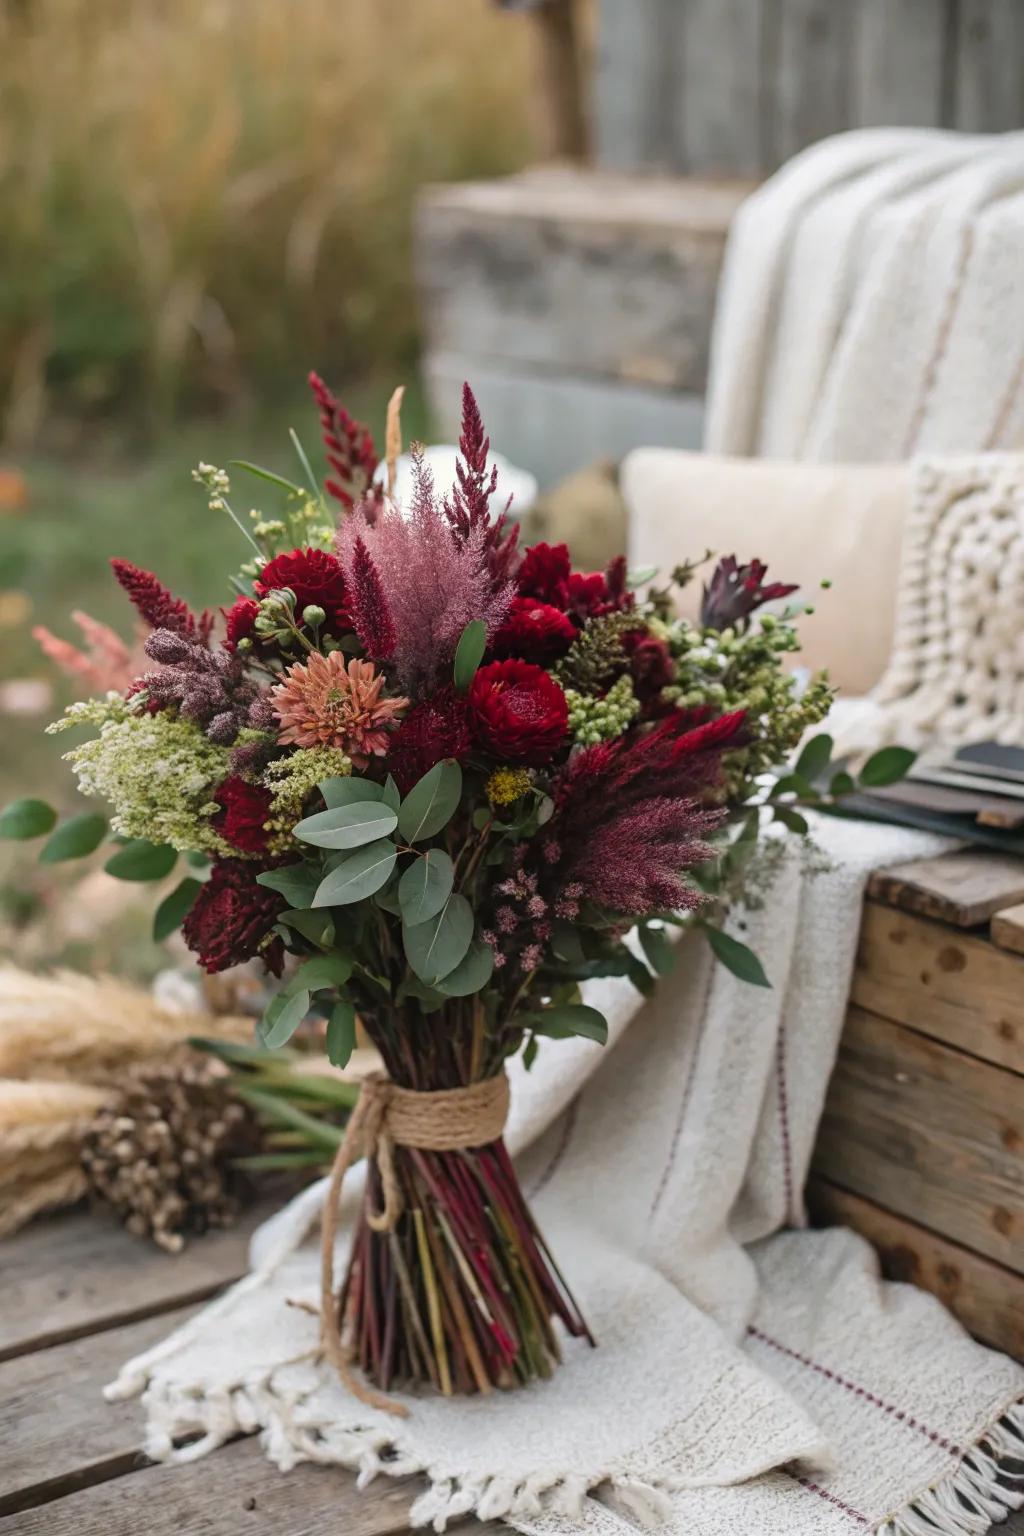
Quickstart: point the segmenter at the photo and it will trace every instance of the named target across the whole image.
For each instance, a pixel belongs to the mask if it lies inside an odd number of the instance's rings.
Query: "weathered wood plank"
[[[101,1391],[123,1364],[179,1327],[196,1309],[188,1308],[28,1354],[0,1365],[0,1515],[30,1507],[133,1469],[139,1463],[143,1424],[139,1401],[105,1402]]]
[[[761,63],[763,6],[756,0],[687,0],[680,8],[682,19],[682,67],[672,95],[676,126],[676,143],[681,146],[681,163],[690,175],[758,175],[763,164]]]
[[[863,1235],[878,1250],[883,1274],[889,1279],[913,1284],[932,1292],[977,1338],[1016,1357],[1024,1359],[1024,1278],[901,1216],[897,1216],[869,1200],[845,1190],[823,1178],[812,1178],[806,1191],[809,1214],[816,1225],[846,1225]]]
[[[1020,1078],[855,1007],[850,1007],[828,1095],[814,1159],[813,1171],[1016,1271],[1024,1272],[1024,1101]]]
[[[1024,9],[1018,0],[959,0],[954,87],[955,126],[970,131],[989,132],[1024,126]]]
[[[151,1466],[32,1509],[0,1519],[0,1536],[140,1536],[236,1536],[250,1532],[273,1536],[389,1536],[407,1530],[409,1505],[421,1486],[414,1480],[381,1478],[363,1492],[357,1491],[353,1475],[339,1468],[301,1465],[286,1474],[268,1461],[256,1440],[248,1439],[229,1444],[197,1464]],[[497,1536],[498,1527],[477,1526],[475,1531]]]
[[[680,163],[673,133],[671,67],[676,57],[672,44],[677,32],[678,0],[599,0],[593,78],[595,152],[598,165],[612,170],[633,170],[641,168],[680,169]]]
[[[944,925],[871,902],[865,903],[851,994],[853,1003],[884,1018],[894,1020],[1002,1067],[1024,1074],[1024,961],[999,949],[986,939],[955,931]]]
[[[1003,949],[1018,954],[1024,954],[1024,903],[998,911],[992,918],[990,930],[993,943]]]
[[[774,167],[817,140],[847,127],[850,117],[850,70],[853,6],[831,0],[774,0],[777,30],[772,49],[774,78],[765,82],[771,98],[766,129],[771,138],[765,149],[769,166]]]
[[[583,376],[675,390],[702,391],[706,381],[713,307],[728,227],[749,183],[624,177],[591,171],[548,168],[496,181],[427,189],[418,200],[416,219],[416,264],[431,353],[454,353],[560,376]]]
[[[966,850],[942,855],[932,859],[913,861],[873,873],[868,884],[868,897],[886,904],[965,928],[987,922],[995,912],[1024,900],[1024,860],[989,852]]]
[[[901,0],[898,6],[890,0],[861,0],[853,7],[856,17],[850,98],[852,126],[938,126],[942,120],[942,84],[947,0]]]
[[[0,1246],[5,1301],[0,1312],[0,1360],[142,1318],[206,1298],[246,1272],[249,1235],[271,1211],[262,1205],[246,1213],[237,1228],[193,1240],[181,1254],[172,1257],[126,1232],[112,1217],[81,1213],[63,1214],[39,1223]]]

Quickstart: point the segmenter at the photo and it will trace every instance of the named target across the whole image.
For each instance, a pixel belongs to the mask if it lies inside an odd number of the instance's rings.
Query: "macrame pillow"
[[[804,646],[797,661],[813,669],[825,667],[845,695],[863,695],[879,681],[888,662],[892,645],[901,540],[909,502],[909,473],[906,465],[838,465],[790,461],[728,458],[668,449],[644,448],[629,454],[621,469],[621,485],[629,513],[629,555],[633,567],[657,566],[663,572],[708,547],[717,554],[734,553],[744,562],[756,557],[768,563],[770,578],[799,583],[802,596],[816,611],[800,623]],[[683,593],[682,612],[695,617],[700,603],[700,577]],[[833,583],[828,591],[819,590],[823,579]]]

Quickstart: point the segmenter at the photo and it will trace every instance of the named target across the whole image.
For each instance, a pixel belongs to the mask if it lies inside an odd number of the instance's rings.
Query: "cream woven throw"
[[[801,152],[744,203],[731,227],[715,316],[704,445],[715,453],[836,461],[901,460],[922,452],[959,452],[1024,446],[1024,133],[982,136],[918,129],[870,129],[841,134]]]
[[[515,1073],[509,1136],[535,1211],[600,1343],[596,1351],[574,1342],[552,1381],[487,1399],[417,1398],[401,1422],[352,1400],[330,1370],[316,1364],[318,1273],[315,1233],[322,1191],[317,1185],[256,1233],[251,1274],[164,1344],[124,1367],[113,1394],[144,1393],[150,1456],[191,1461],[237,1433],[262,1429],[267,1454],[285,1470],[300,1459],[344,1464],[368,1480],[379,1473],[427,1475],[411,1519],[440,1528],[459,1515],[502,1518],[531,1536],[634,1536],[637,1523],[661,1523],[666,1536],[836,1536],[875,1531],[891,1536],[974,1536],[1024,1500],[1024,1482],[1008,1480],[1009,1458],[1024,1456],[1024,1369],[972,1343],[934,1299],[909,1287],[880,1283],[871,1249],[849,1232],[802,1232],[801,1190],[843,1017],[867,871],[946,846],[917,833],[843,822],[815,828],[828,859],[791,850],[775,867],[763,907],[747,916],[745,935],[765,960],[774,989],[751,989],[710,963],[702,942],[685,939],[675,972],[643,1006],[625,983],[594,983],[588,997],[609,1015],[612,1039],[605,1050],[581,1041],[545,1044],[531,1074]]]
[[[919,750],[934,742],[946,746],[986,739],[1024,745],[1024,454],[993,454],[959,458],[918,459],[912,464],[910,504],[904,528],[892,654],[884,676],[864,700],[839,701],[828,724],[840,751],[861,753],[895,741]]]

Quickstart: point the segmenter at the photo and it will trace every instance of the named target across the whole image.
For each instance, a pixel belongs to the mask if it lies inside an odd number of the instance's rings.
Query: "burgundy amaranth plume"
[[[379,461],[372,435],[367,427],[352,417],[321,378],[311,370],[308,381],[319,409],[322,435],[327,461],[335,474],[325,480],[325,490],[349,510],[364,496],[371,486]]]
[[[367,655],[377,661],[386,660],[394,654],[397,638],[392,614],[382,586],[380,575],[362,537],[357,536],[354,542],[348,577],[348,596],[354,628]]]
[[[456,483],[442,504],[443,511],[457,537],[465,542],[479,527],[484,530],[483,547],[488,568],[496,586],[504,584],[514,572],[518,563],[519,524],[508,524],[507,507],[492,518],[490,514],[490,500],[497,487],[497,469],[487,467],[490,444],[473,391],[467,381],[463,387],[461,432],[459,444],[460,458],[456,466]]]
[[[169,630],[184,638],[207,647],[215,619],[214,613],[206,609],[197,617],[183,600],[175,597],[153,574],[124,559],[114,558],[110,563],[116,579],[139,614],[151,628]]]

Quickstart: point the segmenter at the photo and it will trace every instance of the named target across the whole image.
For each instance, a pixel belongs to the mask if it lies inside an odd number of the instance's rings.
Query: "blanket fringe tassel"
[[[1024,1505],[1024,1400],[1010,1407],[967,1453],[952,1472],[918,1496],[910,1506],[889,1516],[876,1528],[878,1536],[981,1536]]]

